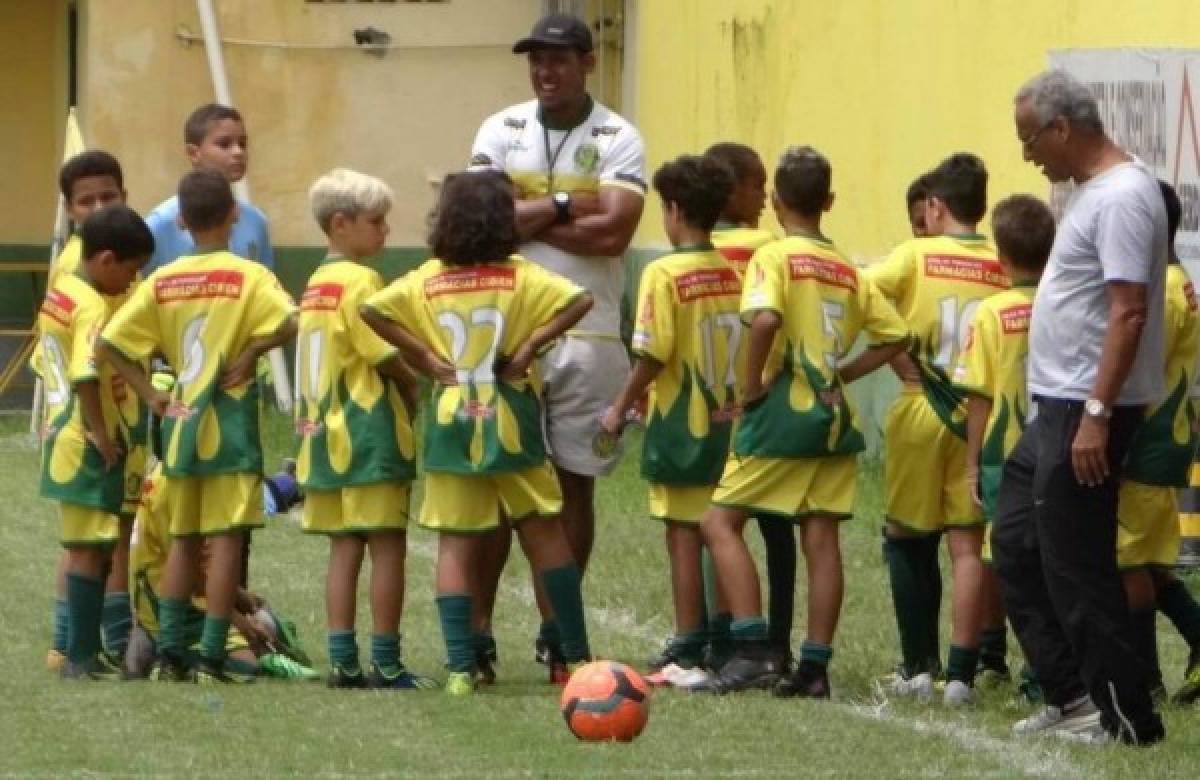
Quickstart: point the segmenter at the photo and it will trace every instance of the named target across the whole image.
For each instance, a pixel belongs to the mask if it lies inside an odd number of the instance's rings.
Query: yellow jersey
[[[1167,398],[1150,410],[1131,444],[1122,477],[1145,484],[1187,487],[1197,439],[1193,431],[1195,411],[1189,397],[1196,380],[1196,362],[1200,347],[1200,319],[1193,285],[1184,268],[1178,264],[1170,264],[1167,270],[1165,289],[1166,298],[1164,324]]]
[[[143,481],[140,505],[136,514],[130,542],[129,563],[129,584],[133,610],[139,624],[152,636],[157,636],[158,628],[157,614],[158,604],[157,592],[164,572],[171,543],[169,531],[170,518],[164,507],[163,494],[164,479],[161,462],[152,468]]]
[[[231,473],[261,473],[263,464],[259,428],[259,393],[256,381],[226,390],[220,386],[224,370],[255,339],[276,334],[296,309],[274,275],[262,266],[222,250],[180,258],[150,275],[119,309],[103,332],[105,342],[129,359],[142,361],[159,351],[177,374],[171,405],[163,422],[164,470],[168,476],[209,475]]]
[[[885,261],[869,269],[868,274],[885,296],[891,301],[912,330],[914,339],[909,352],[920,367],[923,391],[937,415],[959,438],[965,438],[965,410],[963,389],[955,384],[952,377],[960,350],[965,343],[975,312],[981,301],[997,292],[1008,289],[1010,282],[998,261],[993,246],[981,235],[958,236],[943,235],[910,239],[897,247]]]
[[[118,513],[124,496],[124,456],[116,467],[107,470],[99,452],[89,440],[80,402],[75,387],[82,382],[97,382],[104,425],[109,437],[125,452],[128,448],[129,434],[123,427],[117,399],[128,392],[122,380],[107,363],[98,365],[94,353],[95,340],[109,318],[109,307],[103,296],[78,274],[59,276],[54,288],[48,291],[38,316],[45,388],[45,418],[41,492],[44,497]]]
[[[297,477],[304,487],[322,490],[415,478],[414,443],[410,413],[396,384],[375,369],[398,353],[362,321],[358,306],[385,286],[378,272],[355,261],[329,258],[313,274],[301,299],[295,363],[296,429],[302,440],[297,461]]]
[[[763,374],[767,395],[744,410],[734,440],[736,454],[783,458],[806,458],[858,453],[866,447],[850,397],[844,390],[838,371],[839,363],[862,332],[872,344],[894,343],[908,338],[909,331],[893,307],[864,275],[847,262],[828,239],[795,235],[762,246],[752,258],[744,284],[741,306],[742,319],[748,326],[758,311],[774,311],[782,317],[782,326],[776,334]]]
[[[584,292],[583,288],[516,255],[500,263],[464,266],[446,264],[435,257],[366,300],[366,306],[399,325],[456,368],[457,382],[454,386],[435,385],[424,431],[423,460],[425,470],[464,474],[483,474],[521,471],[546,462],[538,378],[511,383],[498,380],[496,371],[531,335]]]
[[[636,321],[632,339],[633,353],[663,366],[650,388],[642,460],[642,474],[649,482],[665,484],[715,485],[719,480],[727,454],[744,369],[743,328],[739,316],[741,281],[737,272],[711,245],[681,250],[650,262],[640,278]]]
[[[755,250],[776,239],[771,232],[763,229],[737,226],[729,223],[718,223],[711,234],[713,244],[743,278]]]

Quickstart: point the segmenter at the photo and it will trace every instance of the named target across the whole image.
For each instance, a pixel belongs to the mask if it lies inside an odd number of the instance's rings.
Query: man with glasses
[[[1126,600],[1116,562],[1117,498],[1123,462],[1146,407],[1163,398],[1164,288],[1168,252],[1165,206],[1154,174],[1105,135],[1096,101],[1086,86],[1059,70],[1037,75],[1018,91],[1015,101],[1015,126],[1025,159],[1037,165],[1051,182],[1075,182],[1033,305],[1027,376],[1036,411],[1004,467],[992,539],[993,553],[1005,604],[1016,633],[1044,689],[1048,707],[1013,727],[1018,735],[1058,734],[1090,742],[1121,741],[1145,745],[1163,739],[1163,724],[1151,705],[1146,671],[1134,648]]]

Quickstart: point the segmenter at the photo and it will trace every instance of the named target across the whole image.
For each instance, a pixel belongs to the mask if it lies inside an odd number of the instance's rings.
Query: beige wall
[[[221,37],[309,45],[352,44],[352,29],[370,26],[390,32],[394,44],[410,47],[391,51],[381,58],[353,49],[285,48],[225,45],[226,68],[234,101],[246,116],[251,146],[250,184],[252,199],[269,214],[276,245],[319,245],[322,237],[307,212],[306,190],[318,174],[342,164],[385,178],[397,192],[390,246],[423,244],[424,218],[430,204],[430,180],[465,164],[473,135],[484,116],[531,96],[523,60],[509,52],[512,42],[527,32],[542,7],[540,0],[454,0],[441,4],[353,4],[322,6],[295,0],[216,0]],[[182,143],[182,123],[190,109],[214,97],[202,44],[185,45],[175,34],[181,28],[201,33],[194,0],[85,0],[82,114],[86,141],[115,152],[126,168],[132,205],[145,210],[169,195],[186,166]]]
[[[57,0],[3,0],[0,4],[0,93],[5,97],[0,103],[0,149],[4,150],[5,185],[0,188],[0,243],[48,243],[54,217],[57,167],[60,158],[66,109],[66,2]]]

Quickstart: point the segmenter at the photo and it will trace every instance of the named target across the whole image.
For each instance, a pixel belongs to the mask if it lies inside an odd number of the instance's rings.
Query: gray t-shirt
[[[1168,250],[1165,207],[1157,179],[1138,161],[1118,165],[1085,182],[1071,195],[1058,228],[1049,261],[1035,296],[1029,340],[1028,385],[1031,393],[1050,397],[1083,400],[1089,398],[1094,387],[1108,320],[1109,304],[1105,282],[1120,281],[1146,283],[1148,314],[1133,365],[1115,403],[1122,405],[1156,404],[1164,395],[1164,289]]]

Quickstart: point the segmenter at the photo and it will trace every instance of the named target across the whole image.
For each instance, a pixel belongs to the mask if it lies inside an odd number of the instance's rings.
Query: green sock
[[[399,658],[400,650],[400,637],[396,634],[371,634],[371,654],[372,660],[381,673],[388,677],[393,677],[401,672],[401,667]]]
[[[732,620],[730,631],[734,642],[738,643],[766,641],[768,633],[766,620],[761,616],[752,617]]]
[[[161,653],[169,654],[178,659],[182,659],[188,646],[186,639],[187,626],[191,604],[187,599],[164,598],[159,599],[158,609],[159,631],[158,646]]]
[[[570,663],[588,659],[590,654],[581,589],[581,574],[575,563],[543,571],[541,575],[544,588],[554,613],[556,622],[562,637],[561,646],[564,660]]]
[[[920,573],[923,585],[923,599],[927,634],[924,670],[936,675],[941,671],[940,650],[940,609],[942,597],[942,581],[939,558],[941,534],[933,534],[919,538],[918,542],[921,559]]]
[[[67,648],[69,614],[66,599],[56,599],[54,603],[53,618],[53,629],[52,648],[65,655]]]
[[[1182,580],[1172,579],[1164,586],[1158,590],[1158,608],[1167,617],[1178,632],[1193,650],[1200,648],[1200,606],[1191,594],[1188,588]]]
[[[966,648],[951,643],[949,650],[947,668],[947,679],[961,681],[969,686],[973,686],[978,663],[979,653],[978,648]]]
[[[1000,627],[982,629],[980,636],[980,652],[981,668],[1007,671],[1007,630],[1002,624]]]
[[[471,628],[472,598],[469,594],[441,594],[435,598],[447,652],[447,669],[452,672],[471,672],[475,665],[473,635]]]
[[[132,625],[132,616],[129,592],[120,591],[106,594],[103,602],[102,617],[103,643],[107,652],[119,658],[123,657],[127,646]]]
[[[801,663],[805,662],[817,665],[823,667],[827,667],[833,655],[833,649],[831,646],[818,643],[809,640],[805,640],[801,646],[800,657]]]
[[[718,619],[719,615],[717,611],[718,607],[716,576],[715,565],[708,547],[704,546],[701,552],[701,569],[703,589],[704,610],[707,621],[711,624]]]
[[[327,639],[331,666],[349,674],[354,675],[360,671],[359,650],[354,629],[329,631]]]
[[[925,596],[922,576],[920,539],[910,538],[894,538],[884,535],[883,550],[888,569],[893,603],[902,652],[902,659],[905,676],[911,676],[923,671],[927,662],[929,634]]]
[[[203,626],[201,638],[201,655],[206,659],[219,663],[224,661],[226,654],[226,647],[231,621],[227,618],[218,618],[211,615],[206,615]]]
[[[104,583],[99,579],[71,573],[66,574],[67,585],[68,632],[67,641],[67,656],[69,661],[76,664],[82,664],[94,659],[100,648],[101,640],[100,633]]]

